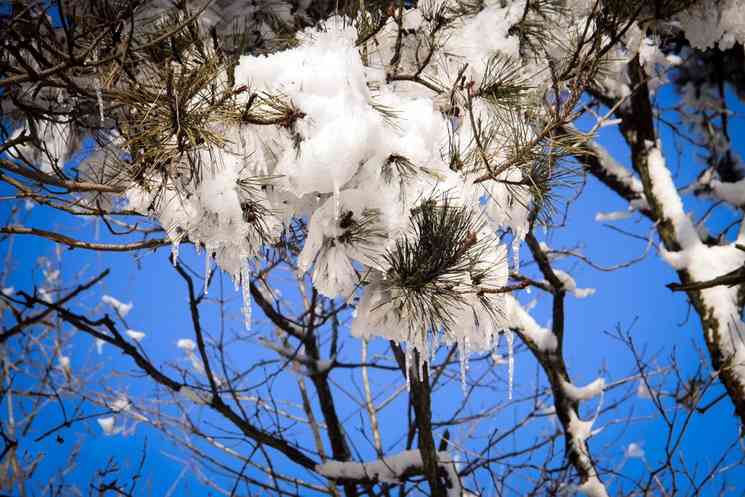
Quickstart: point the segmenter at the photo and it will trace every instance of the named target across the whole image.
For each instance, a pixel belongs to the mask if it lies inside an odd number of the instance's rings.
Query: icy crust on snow
[[[367,479],[380,482],[393,483],[399,483],[408,471],[419,470],[423,467],[422,457],[419,449],[413,449],[372,461],[366,462],[346,462],[330,460],[316,466],[316,471],[320,474],[332,479],[352,479],[356,480]],[[453,459],[446,451],[437,452],[438,465],[446,471],[448,483],[447,488],[448,497],[461,497],[462,489]]]

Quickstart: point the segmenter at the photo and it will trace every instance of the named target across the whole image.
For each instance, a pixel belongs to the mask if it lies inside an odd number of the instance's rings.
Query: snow
[[[703,301],[710,314],[718,323],[718,329],[715,336],[711,327],[705,330],[709,341],[717,341],[723,355],[729,357],[732,371],[741,378],[741,382],[745,384],[745,325],[741,318],[737,303],[737,287],[722,285],[700,291]],[[699,243],[681,251],[671,252],[659,247],[662,258],[675,269],[688,271],[693,281],[706,281],[728,273],[743,266],[745,262],[745,253],[732,244],[716,246],[709,246]],[[739,239],[736,243],[742,243]]]
[[[578,491],[584,494],[588,497],[608,497],[608,494],[606,488],[597,476],[593,476],[586,481],[577,488]]]
[[[647,399],[651,399],[652,397],[652,393],[645,383],[643,382],[645,381],[639,381],[638,386],[636,392],[637,397]]]
[[[685,36],[694,48],[705,49],[716,46],[723,50],[731,48],[735,42],[745,43],[745,3],[741,0],[706,0],[698,2],[693,2],[692,6],[676,16],[680,26],[685,32]]]
[[[674,186],[670,173],[658,148],[653,147],[650,154],[649,165],[655,196],[661,201],[664,215],[673,222],[677,239],[682,247],[680,251],[669,251],[660,246],[660,253],[663,259],[676,270],[687,271],[693,282],[707,281],[740,268],[745,264],[745,253],[735,245],[742,242],[741,233],[735,243],[722,245],[708,246],[702,243],[689,217],[684,213],[681,199]],[[731,369],[745,385],[745,323],[743,323],[737,303],[737,287],[722,285],[700,291],[707,314],[717,321],[716,329],[709,327],[705,330],[707,341],[717,344],[723,356],[728,358]],[[707,182],[707,178],[701,180]]]
[[[650,179],[652,185],[651,192],[661,207],[663,216],[672,222],[675,229],[676,238],[684,249],[701,244],[698,234],[689,217],[685,214],[683,205],[663,155],[658,144],[646,143],[648,156],[647,162]]]
[[[574,411],[570,411],[570,422],[566,431],[569,436],[572,449],[577,452],[580,459],[580,463],[589,470],[585,481],[577,487],[578,491],[583,493],[588,497],[608,497],[607,489],[598,477],[596,471],[590,462],[590,458],[587,447],[586,440],[600,430],[593,431],[592,428],[597,416],[587,421],[580,420]],[[598,405],[598,414],[600,409]]]
[[[131,403],[127,397],[122,395],[122,396],[117,397],[117,399],[111,403],[110,408],[112,411],[117,412],[127,411],[131,407]]]
[[[127,331],[126,329],[126,334],[136,342],[140,342],[146,335],[144,332],[128,329]]]
[[[628,210],[624,211],[600,212],[596,213],[595,220],[597,222],[606,222],[627,219],[631,216],[631,212]]]
[[[717,179],[713,179],[709,184],[713,192],[716,197],[738,207],[745,207],[745,178],[736,182],[722,182]]]
[[[605,380],[601,377],[583,387],[578,387],[571,383],[567,382],[562,382],[562,388],[566,396],[572,400],[577,401],[588,400],[600,395],[601,395],[605,387]]]
[[[461,375],[465,379],[469,353],[494,351],[503,332],[506,336],[511,397],[513,380],[512,327],[542,351],[554,350],[557,341],[548,330],[542,329],[514,299],[497,291],[506,285],[510,267],[519,267],[519,250],[528,229],[531,192],[519,167],[505,169],[495,181],[477,181],[475,172],[452,167],[450,152],[457,150],[460,157],[474,154],[475,130],[468,119],[456,118],[452,109],[463,111],[469,101],[477,123],[485,123],[494,110],[478,97],[472,101],[463,91],[439,92],[410,81],[393,81],[392,75],[414,73],[442,90],[453,88],[459,73],[476,88],[484,83],[490,60],[515,60],[531,86],[525,97],[538,101],[552,85],[548,59],[560,60],[562,43],[567,41],[577,18],[549,13],[561,40],[545,55],[526,60],[513,26],[521,20],[528,2],[522,0],[506,3],[489,0],[477,14],[456,19],[439,42],[439,58],[422,71],[417,71],[423,47],[410,46],[415,37],[404,37],[400,63],[396,69],[389,64],[396,48],[398,25],[389,19],[362,58],[353,21],[336,16],[298,33],[296,46],[272,53],[243,55],[235,68],[236,104],[256,116],[283,116],[282,122],[272,125],[212,119],[208,131],[225,139],[219,146],[196,148],[193,160],[205,166],[199,180],[165,179],[154,173],[126,189],[127,208],[157,219],[172,243],[175,262],[179,243],[186,239],[204,252],[205,282],[213,264],[230,275],[242,293],[244,326],[250,331],[252,318],[251,275],[258,269],[265,246],[280,242],[283,230],[292,219],[306,220],[307,231],[298,260],[299,273],[308,274],[320,294],[347,302],[360,297],[351,332],[362,339],[385,338],[404,345],[409,358],[415,349],[427,360],[439,344],[456,344],[461,358]],[[391,285],[386,254],[411,233],[411,215],[425,198],[440,199],[447,195],[456,206],[477,210],[484,222],[473,234],[485,248],[473,266],[484,273],[463,271],[451,283],[463,298],[446,312],[458,326],[429,320],[399,305],[408,290]],[[495,165],[507,160],[515,138],[510,126],[497,126],[484,152]],[[643,199],[641,182],[598,146],[594,146],[604,168]],[[423,14],[438,5],[424,2],[404,12],[404,24],[410,29],[428,30],[438,20]],[[658,47],[637,32],[633,40],[649,68],[664,65]],[[570,276],[561,272],[566,289],[580,299],[592,295],[595,289],[578,287]],[[177,342],[197,370],[202,367],[191,339]],[[104,301],[124,317],[132,306],[105,295]],[[229,10],[253,18],[261,7],[246,5]],[[289,21],[294,18],[288,9],[277,7],[278,16]],[[497,230],[510,232],[509,248],[497,236]],[[389,167],[393,157],[406,159],[406,167]],[[175,170],[189,170],[192,165],[181,158]],[[221,23],[210,9],[205,24]],[[223,74],[214,83],[228,85]],[[526,125],[527,138],[536,132]],[[123,144],[113,139],[113,149]]]
[[[593,288],[578,288],[575,281],[569,274],[564,271],[557,269],[553,269],[554,273],[561,282],[566,290],[572,293],[578,298],[585,298],[593,295],[597,291]]]
[[[53,173],[55,167],[62,169],[65,161],[69,159],[79,144],[71,132],[71,124],[40,119],[36,121],[33,127],[27,123],[13,131],[10,138],[12,140],[18,137],[24,132],[31,134],[31,129],[36,129],[36,134],[43,147],[43,150],[28,144],[11,147],[7,152],[11,157],[20,159],[22,157],[37,165],[41,171],[48,174]],[[60,119],[55,116],[55,120]]]
[[[103,295],[101,301],[105,304],[110,305],[123,319],[130,312],[133,306],[132,302],[125,304],[113,297],[108,295]]]
[[[66,372],[70,372],[70,367],[71,361],[69,357],[65,355],[60,355],[58,358],[58,365],[60,368]]]
[[[617,162],[604,147],[594,142],[590,144],[592,153],[598,159],[599,163],[607,175],[626,185],[632,191],[643,198],[643,186],[640,180],[633,175],[628,169]],[[646,203],[644,200],[643,204],[646,208]]]
[[[516,328],[523,337],[531,342],[539,351],[548,352],[555,350],[557,346],[556,338],[551,331],[538,325],[534,319],[529,315],[518,301],[511,295],[507,295],[505,305],[506,321]]]
[[[196,348],[196,343],[191,339],[185,338],[181,338],[176,343],[177,347],[185,352],[193,352]]]
[[[334,479],[367,479],[389,483],[398,483],[407,470],[414,468],[421,468],[423,464],[419,449],[412,449],[369,462],[345,462],[330,460],[316,466],[316,471],[323,476]],[[438,465],[446,470],[451,485],[447,490],[448,497],[461,496],[462,488],[455,468],[455,464],[448,452],[442,451],[437,453]]]
[[[102,417],[97,419],[97,421],[102,430],[105,435],[109,436],[117,433],[117,430],[115,428],[115,419],[112,415],[108,417]]]
[[[641,459],[645,459],[645,452],[638,443],[632,442],[629,443],[624,452],[625,457],[628,459],[634,459],[632,458]]]

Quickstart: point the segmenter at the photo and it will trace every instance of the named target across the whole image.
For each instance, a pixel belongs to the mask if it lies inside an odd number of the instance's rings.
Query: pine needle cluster
[[[423,327],[425,332],[436,333],[443,332],[450,337],[459,317],[454,313],[470,308],[475,295],[484,295],[482,286],[493,269],[489,264],[482,264],[486,250],[493,250],[493,240],[483,236],[484,221],[479,213],[471,208],[455,205],[446,193],[439,198],[434,196],[423,201],[411,211],[409,232],[406,236],[396,241],[395,246],[386,252],[384,259],[389,268],[385,276],[384,285],[391,298],[391,304],[403,321],[408,322],[412,333]],[[485,309],[490,313],[496,312],[492,305],[486,305]]]
[[[339,218],[338,225],[343,231],[331,243],[337,243],[360,246],[373,245],[386,238],[386,234],[382,229],[380,223],[380,210],[372,208],[364,208],[359,216],[355,216],[354,212],[350,210],[344,212]]]
[[[152,192],[157,202],[164,189],[198,185],[206,172],[214,172],[215,156],[232,145],[223,132],[226,127],[248,123],[258,125],[276,125],[289,128],[304,115],[281,94],[255,93],[248,86],[234,87],[232,73],[237,58],[225,54],[215,34],[205,33],[196,22],[189,22],[189,11],[174,10],[166,17],[144,26],[143,39],[150,40],[150,45],[126,84],[112,84],[107,96],[116,112],[116,128],[128,154],[117,161],[120,173]]]

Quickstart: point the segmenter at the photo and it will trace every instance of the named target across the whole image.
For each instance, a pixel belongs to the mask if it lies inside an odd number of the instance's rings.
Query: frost
[[[125,304],[121,302],[115,298],[108,295],[104,295],[101,300],[105,304],[109,304],[123,319],[130,312],[133,306],[132,302]]]

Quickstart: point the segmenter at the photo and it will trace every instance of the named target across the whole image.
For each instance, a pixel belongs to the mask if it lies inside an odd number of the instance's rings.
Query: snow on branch
[[[702,243],[690,218],[685,212],[681,198],[675,185],[659,145],[651,142],[647,142],[647,165],[651,186],[651,193],[660,207],[662,215],[672,223],[678,243],[685,249]]]
[[[583,387],[579,387],[569,382],[563,382],[562,387],[566,396],[575,401],[588,400],[602,394],[605,388],[605,379],[601,377]]]
[[[368,462],[347,462],[330,460],[316,466],[316,471],[329,478],[337,480],[345,480],[399,483],[411,476],[421,474],[423,467],[422,455],[419,449],[413,449]],[[446,484],[448,497],[460,497],[462,490],[457,472],[455,468],[455,463],[446,451],[437,452],[438,464],[444,471],[447,476]]]
[[[517,331],[523,338],[529,342],[537,349],[542,352],[550,352],[556,349],[558,343],[555,337],[551,331],[538,325],[534,319],[512,295],[507,295],[505,306],[506,319]]]

